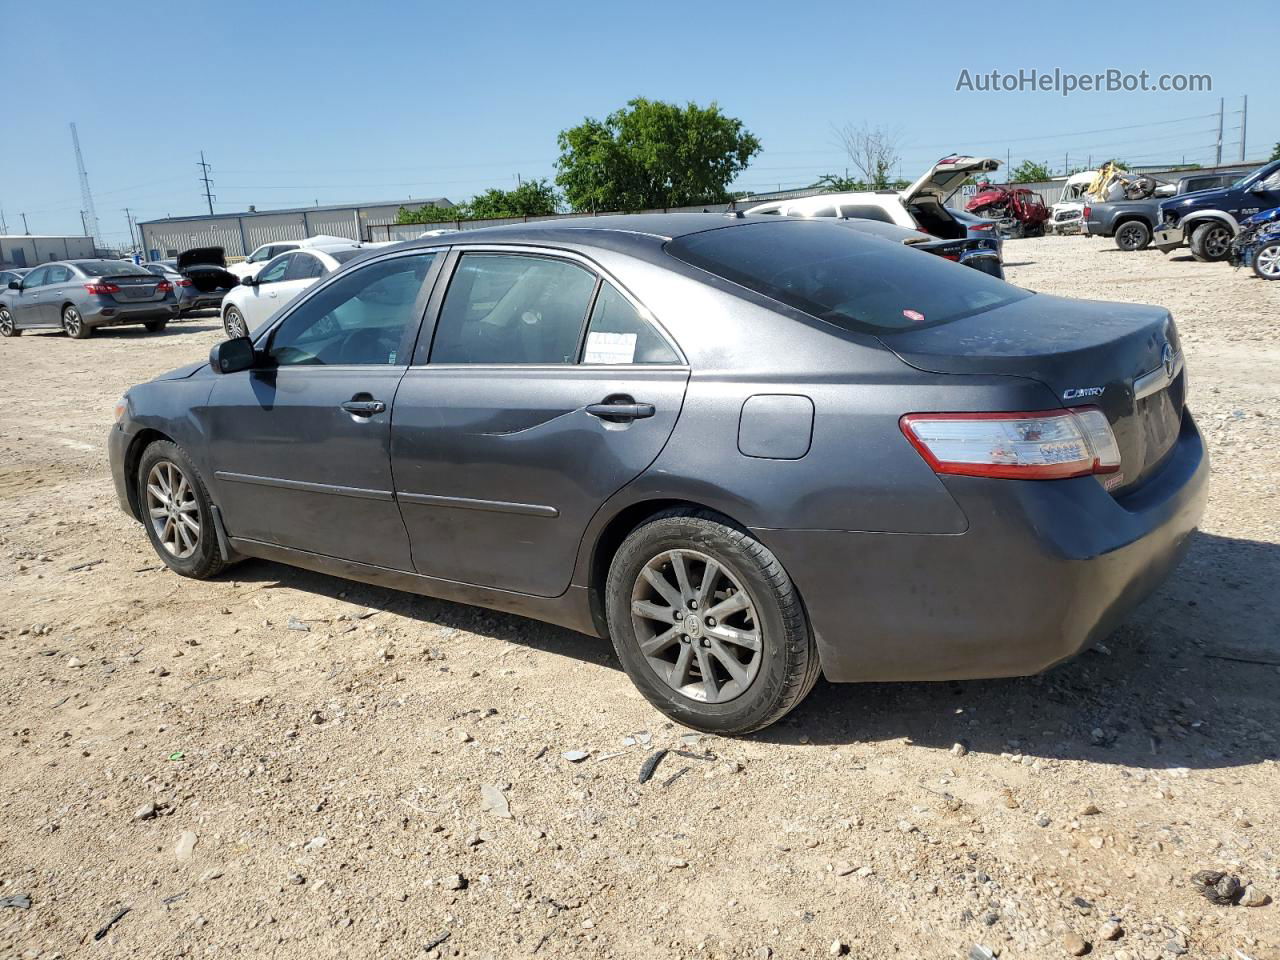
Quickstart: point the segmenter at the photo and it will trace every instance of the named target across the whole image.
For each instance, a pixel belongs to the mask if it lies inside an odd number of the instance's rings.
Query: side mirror
[[[253,287],[258,285],[262,282],[258,276],[254,275],[252,276],[247,276],[240,279],[240,284],[246,286]]]
[[[15,290],[21,290],[21,280],[10,280],[8,283],[8,288]]]
[[[252,342],[247,336],[219,342],[212,347],[210,353],[210,364],[215,373],[224,374],[238,372],[252,368],[255,361],[255,350]]]

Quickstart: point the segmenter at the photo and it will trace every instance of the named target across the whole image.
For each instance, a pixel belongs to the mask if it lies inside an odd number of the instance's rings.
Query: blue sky
[[[1183,24],[1205,22],[1204,3],[1165,3],[1147,18],[1137,43],[1128,17],[1090,5],[968,5],[738,2],[541,3],[394,3],[381,0],[201,4],[60,4],[4,1],[5,98],[10,110],[0,168],[0,203],[10,232],[21,232],[24,210],[32,233],[80,232],[80,197],[68,122],[77,121],[103,236],[119,244],[126,236],[125,205],[140,219],[205,212],[197,163],[202,148],[212,165],[216,212],[440,195],[459,201],[489,186],[514,187],[516,177],[554,176],[557,132],[587,116],[602,117],[634,96],[718,104],[763,140],[764,149],[736,185],[752,191],[797,186],[848,166],[831,128],[847,122],[891,128],[899,134],[902,175],[909,177],[950,151],[1061,163],[1117,155],[1136,161],[1212,160],[1220,95],[1227,101],[1224,159],[1238,156],[1240,95],[1249,93],[1248,158],[1265,158],[1280,138],[1280,113],[1262,54],[1253,48],[1267,39],[1249,28],[1265,5],[1216,18],[1211,36]],[[959,73],[1055,68],[1078,73],[1107,70],[1211,74],[1212,93],[956,92]]]

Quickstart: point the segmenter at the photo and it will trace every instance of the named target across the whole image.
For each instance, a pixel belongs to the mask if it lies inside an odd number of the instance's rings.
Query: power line
[[[212,183],[208,176],[210,166],[205,160],[203,152],[201,150],[199,166],[202,168],[202,175],[201,180],[204,184],[205,188],[204,193],[208,206],[209,215],[213,216],[213,204],[214,196],[210,191]]]

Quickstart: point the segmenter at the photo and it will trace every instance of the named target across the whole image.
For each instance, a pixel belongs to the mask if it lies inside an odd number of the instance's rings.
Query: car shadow
[[[1100,646],[1037,677],[992,680],[819,685],[790,716],[753,736],[765,742],[825,746],[904,739],[915,745],[947,749],[960,742],[970,753],[1021,754],[1029,763],[1037,759],[1081,760],[1149,769],[1237,767],[1280,757],[1273,731],[1280,729],[1280,641],[1273,626],[1280,618],[1280,545],[1197,532],[1182,566]],[[385,610],[425,623],[454,628],[619,670],[609,642],[520,617],[362,584],[264,561],[248,561],[228,575],[245,582],[264,582]]]

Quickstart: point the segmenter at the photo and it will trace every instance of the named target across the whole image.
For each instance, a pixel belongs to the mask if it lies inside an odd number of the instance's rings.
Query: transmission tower
[[[96,248],[101,245],[97,216],[79,141],[76,125],[73,121],[70,126],[73,141],[82,197],[82,204],[85,229],[88,236],[92,237]]]

